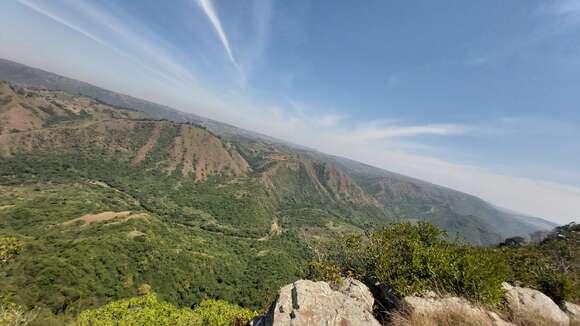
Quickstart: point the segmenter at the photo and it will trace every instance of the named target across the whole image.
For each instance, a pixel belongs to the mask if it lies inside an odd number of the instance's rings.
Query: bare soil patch
[[[128,221],[126,220],[139,218],[143,219],[147,218],[147,214],[140,213],[134,214],[130,211],[117,212],[108,211],[95,214],[88,214],[78,218],[68,221],[62,224],[71,224],[80,221],[84,222],[82,226],[86,226],[92,223],[99,222],[115,220]]]
[[[160,126],[159,124],[155,124],[151,135],[147,143],[138,151],[137,155],[133,161],[133,164],[137,164],[141,162],[145,159],[147,154],[154,148],[160,135]]]

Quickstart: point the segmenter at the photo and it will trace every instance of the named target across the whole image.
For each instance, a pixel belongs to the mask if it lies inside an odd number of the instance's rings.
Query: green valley
[[[475,197],[351,161],[255,136],[241,135],[194,123],[152,119],[138,108],[115,107],[81,95],[23,87],[0,82],[0,237],[14,237],[23,245],[18,255],[0,269],[0,297],[4,300],[39,312],[38,323],[58,325],[71,320],[81,311],[140,294],[154,292],[161,300],[180,306],[193,306],[207,299],[220,299],[253,309],[263,309],[272,302],[279,287],[305,275],[304,265],[312,258],[314,248],[344,234],[358,233],[398,221],[425,221],[438,225],[459,241],[481,244],[499,243],[506,236],[523,235],[542,229],[510,215]]]

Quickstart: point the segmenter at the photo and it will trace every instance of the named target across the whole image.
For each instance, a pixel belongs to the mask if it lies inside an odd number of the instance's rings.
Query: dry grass
[[[427,314],[411,314],[403,312],[397,312],[392,315],[391,325],[396,326],[455,326],[459,325],[472,326],[493,326],[493,322],[489,317],[482,315],[476,315],[466,314],[465,311],[456,309],[449,309],[451,310],[437,311]]]
[[[486,326],[493,326],[494,322],[490,317],[483,314],[473,314],[461,308],[450,308],[452,309],[434,311],[426,314],[415,314],[404,311],[399,311],[392,314],[390,325],[395,326]],[[523,314],[515,315],[512,314],[508,321],[516,326],[561,326],[561,324],[538,315]],[[570,326],[580,326],[580,321],[571,320]]]
[[[136,237],[146,235],[146,234],[137,230],[133,230],[129,232],[128,231],[127,237],[131,239],[134,239]]]
[[[143,213],[134,213],[130,211],[117,212],[108,211],[95,214],[88,214],[78,218],[73,219],[63,223],[63,225],[66,225],[81,221],[83,222],[82,226],[87,226],[91,224],[91,223],[108,221],[121,222],[126,221],[130,219],[143,219],[147,220],[150,215]]]
[[[527,313],[527,314],[522,313],[516,314],[512,313],[510,321],[517,326],[561,326],[562,324],[556,322],[550,319],[546,319],[546,318],[538,314],[531,314]],[[573,322],[569,324],[572,326],[579,326],[580,324]]]
[[[104,212],[96,214],[88,214],[83,216],[64,223],[64,224],[68,224],[73,223],[79,221],[83,221],[85,225],[86,224],[89,224],[94,222],[98,222],[110,220],[114,219],[118,217],[123,217],[123,218],[127,217],[132,213],[129,211],[126,211],[122,212]]]

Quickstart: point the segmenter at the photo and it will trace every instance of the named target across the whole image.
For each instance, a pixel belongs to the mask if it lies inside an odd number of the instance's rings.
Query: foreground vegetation
[[[132,169],[130,162],[78,160],[73,157],[44,155],[40,157],[0,158],[0,237],[5,239],[2,245],[0,273],[0,301],[17,305],[25,311],[36,309],[36,325],[61,325],[72,320],[83,310],[99,307],[109,302],[139,295],[141,286],[148,286],[164,301],[183,308],[197,305],[207,299],[221,299],[252,309],[264,308],[273,300],[279,287],[304,276],[302,266],[310,255],[304,238],[321,235],[332,236],[334,231],[327,231],[326,226],[331,218],[336,232],[357,231],[357,227],[341,222],[337,216],[347,214],[349,210],[328,206],[326,211],[314,209],[299,209],[295,206],[272,206],[273,199],[248,178],[240,178],[233,182],[227,182],[215,177],[200,183],[177,176],[160,175],[144,170]],[[102,212],[118,213],[130,212],[129,216],[85,223],[79,218]],[[278,229],[271,230],[275,221]]]
[[[558,303],[566,300],[578,302],[580,298],[580,226],[575,224],[559,227],[540,243],[514,246],[478,247],[449,240],[444,232],[432,225],[423,223],[415,224],[404,223],[390,225],[376,231],[346,236],[319,249],[317,259],[308,264],[310,278],[337,282],[345,275],[362,279],[366,276],[373,276],[383,283],[389,284],[401,296],[425,293],[433,290],[440,293],[465,297],[475,302],[496,306],[501,305],[504,295],[501,284],[505,281],[537,289],[545,293]]]
[[[42,253],[31,238],[0,237],[1,256],[6,257],[1,271],[6,278],[2,279],[3,293],[9,293],[13,281],[21,279],[21,291],[15,288],[12,296],[3,298],[1,321],[8,325],[24,325],[33,319],[32,324],[44,325],[65,323],[80,325],[243,325],[256,314],[251,311],[220,300],[207,299],[220,292],[220,288],[209,288],[213,280],[184,275],[183,289],[173,284],[183,270],[171,270],[179,260],[186,265],[193,263],[187,255],[178,255],[168,259],[145,254],[149,250],[159,250],[146,244],[151,240],[155,242],[177,241],[174,231],[164,230],[161,223],[151,219],[101,224],[99,229],[107,228],[107,234],[120,242],[121,236],[114,236],[118,230],[126,238],[128,232],[148,226],[148,233],[140,240],[130,239],[106,250],[95,243],[88,246],[92,251],[85,251],[77,256],[60,245],[66,259],[55,261],[65,270],[61,273],[45,268],[32,280],[23,275],[16,277],[10,269],[24,263],[29,250],[40,265],[54,263],[51,259],[44,260]],[[303,267],[312,279],[339,282],[344,275],[362,279],[366,276],[372,276],[389,285],[400,295],[418,294],[433,290],[443,294],[457,295],[488,306],[501,306],[504,293],[500,284],[505,281],[516,282],[541,290],[558,302],[565,300],[579,302],[579,226],[573,224],[558,228],[539,243],[526,244],[510,241],[495,247],[477,247],[449,240],[444,232],[430,224],[397,223],[369,232],[346,235],[335,241],[323,240],[311,253],[315,259]],[[49,286],[66,300],[67,291],[74,291],[80,300],[90,300],[92,307],[107,303],[100,308],[81,311],[84,306],[78,303],[51,301],[53,308],[65,303],[66,318],[55,316],[37,304],[24,308],[7,300],[22,299],[35,293],[25,289],[25,283],[40,292],[29,300],[52,300],[49,292],[39,293]],[[140,269],[125,276],[125,272],[115,271],[105,266],[119,266],[118,262],[107,263],[105,252],[113,252],[131,257],[130,252],[136,252],[154,263],[141,260]],[[227,287],[240,292],[229,302],[247,303],[248,287],[245,283],[228,281]],[[84,238],[81,242],[92,242],[85,232],[99,232],[89,226],[75,225],[78,231],[68,230],[73,236]],[[203,287],[209,296],[198,301],[184,296],[192,286]],[[117,292],[118,296],[141,294],[141,296],[106,303],[107,299],[100,299],[99,294]],[[277,289],[270,289],[261,308],[265,309],[274,298]],[[205,259],[202,270],[218,267],[213,259]],[[82,275],[77,272],[79,268],[98,268]],[[152,291],[162,291],[167,299],[160,299]],[[92,258],[93,266],[80,258],[87,255]],[[82,249],[86,247],[70,246],[75,241],[69,242],[68,248]],[[111,241],[101,236],[100,240],[106,245]],[[172,274],[165,284],[158,281]],[[96,284],[90,280],[97,276]],[[186,239],[195,243],[195,238]],[[171,249],[164,253],[171,255]],[[237,274],[243,280],[244,274]]]
[[[535,288],[551,297],[555,302],[559,303],[563,301],[580,302],[580,224],[572,224],[558,227],[538,243],[523,243],[519,242],[501,246],[503,255],[511,268],[511,273],[508,281],[514,283],[518,282],[525,286]]]
[[[362,279],[366,276],[375,276],[380,282],[388,284],[399,294],[403,296],[421,293],[432,290],[439,292],[464,296],[473,300],[497,305],[504,295],[500,284],[509,277],[509,267],[498,249],[477,247],[449,241],[444,232],[433,225],[424,223],[414,224],[402,223],[387,226],[383,229],[371,232],[346,236],[325,249],[323,259],[310,263],[310,276],[316,279],[338,280],[343,275],[349,275]]]
[[[239,326],[246,325],[257,313],[239,307],[220,300],[204,300],[193,309],[185,308],[178,308],[171,304],[159,301],[155,294],[147,294],[143,296],[114,302],[94,310],[88,310],[81,313],[71,325],[78,326],[100,325],[104,326],[115,325],[168,326],[172,325],[183,326],[201,326],[205,325],[220,326]]]
[[[479,245],[499,242],[501,238],[483,219],[477,218],[468,211],[483,211],[488,219],[510,220],[485,203],[471,197],[375,169],[315,154],[247,138],[228,143],[197,126],[145,119],[138,113],[83,100],[70,102],[74,95],[46,94],[19,89],[3,99],[11,101],[18,96],[22,111],[45,121],[34,131],[4,129],[0,149],[0,324],[33,324],[37,325],[142,323],[158,317],[170,323],[213,323],[212,314],[223,317],[226,324],[250,313],[225,301],[252,310],[264,309],[273,301],[280,286],[311,274],[313,278],[337,279],[339,275],[374,276],[393,285],[402,295],[431,289],[467,295],[472,299],[495,304],[502,298],[498,285],[504,280],[515,280],[530,268],[523,281],[546,290],[554,297],[577,298],[577,258],[557,236],[544,247],[507,245],[500,248],[482,248],[447,240],[444,233],[429,224],[390,224],[399,216],[408,221],[428,221]],[[450,208],[460,201],[467,210],[460,213]],[[514,222],[509,228],[521,232],[525,226]],[[38,107],[37,98],[49,97],[50,101]],[[305,262],[317,257],[309,266]],[[13,105],[0,108],[13,110]]]

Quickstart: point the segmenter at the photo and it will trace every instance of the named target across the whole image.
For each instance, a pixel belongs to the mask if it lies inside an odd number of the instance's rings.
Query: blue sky
[[[497,205],[561,222],[580,220],[580,0],[448,1],[270,1],[182,0],[164,1],[9,0],[0,2],[0,57],[17,61],[229,123],[331,153],[344,156],[474,194]]]

